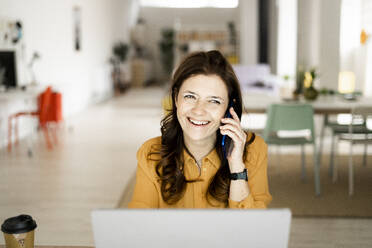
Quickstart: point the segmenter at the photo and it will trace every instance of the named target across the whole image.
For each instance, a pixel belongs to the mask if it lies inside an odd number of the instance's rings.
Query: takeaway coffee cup
[[[4,234],[6,248],[34,248],[34,231],[37,226],[35,221],[33,220],[31,216],[27,215],[21,215],[9,218],[5,220],[1,227],[1,229]]]

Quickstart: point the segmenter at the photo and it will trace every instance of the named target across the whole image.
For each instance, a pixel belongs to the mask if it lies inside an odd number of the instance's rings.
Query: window
[[[227,0],[229,1],[223,0],[187,0],[189,1],[181,0],[140,0],[140,6],[145,7],[152,7],[173,8],[201,8],[205,7],[222,8],[236,8],[238,5],[239,0]]]
[[[365,44],[360,44],[360,34],[363,29],[369,36],[372,32],[372,1],[368,0],[343,0],[341,8],[340,37],[340,70],[349,70],[355,72],[356,78],[356,90],[362,91],[365,96],[372,96],[372,71],[368,68],[372,68],[372,42],[371,35]]]
[[[372,96],[372,73],[370,69],[367,68],[372,68],[372,14],[372,1],[368,0],[363,0],[362,3],[362,27],[366,32],[369,36],[369,37],[366,44],[366,63],[365,67],[366,69],[365,76],[365,80],[364,91],[365,95]]]

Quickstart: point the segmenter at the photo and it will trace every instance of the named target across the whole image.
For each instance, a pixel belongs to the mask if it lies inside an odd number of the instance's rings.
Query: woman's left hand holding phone
[[[229,164],[231,173],[235,173],[242,172],[245,168],[243,160],[243,156],[246,139],[246,134],[243,130],[241,126],[240,121],[238,116],[232,107],[227,111],[230,111],[232,118],[225,118],[221,119],[221,123],[225,124],[220,126],[220,130],[222,135],[226,135],[231,138],[233,142],[233,146],[232,150],[227,157]]]

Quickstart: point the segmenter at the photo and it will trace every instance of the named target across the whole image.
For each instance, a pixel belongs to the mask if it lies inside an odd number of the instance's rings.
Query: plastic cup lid
[[[35,220],[34,221],[30,215],[21,214],[23,215],[21,215],[9,218],[5,220],[1,227],[2,232],[9,234],[14,234],[25,233],[34,230],[37,226]]]

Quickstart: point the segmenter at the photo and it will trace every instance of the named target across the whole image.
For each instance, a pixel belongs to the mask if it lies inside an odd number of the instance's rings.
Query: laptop
[[[273,247],[284,248],[288,247],[288,243],[291,219],[291,213],[289,209],[245,210],[241,210],[223,209],[219,210],[193,209],[98,209],[92,211],[92,223],[94,239],[96,248],[162,248],[166,247],[189,248],[201,248],[212,247],[216,248],[239,247]]]

